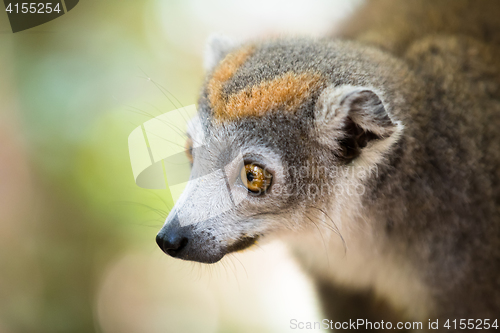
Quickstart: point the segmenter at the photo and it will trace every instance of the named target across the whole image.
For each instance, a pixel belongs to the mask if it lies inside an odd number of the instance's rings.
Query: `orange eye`
[[[271,183],[272,177],[270,173],[259,166],[252,164],[247,164],[241,169],[240,176],[242,181],[245,187],[251,192],[261,194],[265,192],[269,187]]]
[[[185,144],[185,152],[188,159],[191,165],[193,164],[193,157],[192,153],[193,149],[193,143],[192,139],[188,137]]]

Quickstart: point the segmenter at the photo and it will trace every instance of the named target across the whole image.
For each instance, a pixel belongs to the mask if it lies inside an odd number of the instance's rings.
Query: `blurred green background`
[[[334,28],[336,22],[351,9],[353,3],[326,0],[302,1],[156,1],[121,0],[81,1],[72,11],[49,23],[15,34],[11,32],[6,13],[0,14],[0,333],[23,332],[142,332],[287,332],[290,319],[315,320],[319,317],[312,287],[278,242],[224,259],[220,264],[208,266],[178,261],[167,257],[157,248],[154,239],[170,208],[163,204],[165,193],[160,190],[144,190],[135,185],[128,156],[127,137],[132,130],[152,117],[176,108],[152,82],[162,84],[183,106],[195,103],[203,78],[202,57],[205,40],[211,32],[220,32],[242,39],[285,34],[322,36]]]

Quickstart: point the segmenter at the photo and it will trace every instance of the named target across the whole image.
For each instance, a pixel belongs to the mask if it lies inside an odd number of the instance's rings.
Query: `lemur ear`
[[[237,46],[237,43],[230,39],[230,38],[220,34],[212,34],[208,39],[205,49],[204,60],[204,67],[207,72],[213,69],[229,52]]]
[[[349,162],[359,157],[363,157],[366,162],[377,163],[401,135],[403,128],[401,123],[392,119],[378,94],[369,88],[349,86],[334,87],[332,86],[325,89],[319,97],[316,104],[315,117],[315,136],[319,142],[329,146],[339,158]]]

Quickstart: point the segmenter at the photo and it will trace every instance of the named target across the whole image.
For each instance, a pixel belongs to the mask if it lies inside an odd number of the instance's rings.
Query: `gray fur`
[[[500,2],[482,3],[477,7],[490,11],[481,16],[474,10],[456,19],[466,22],[464,29],[447,30],[439,23],[433,28],[425,25],[425,35],[409,34],[419,22],[403,16],[413,14],[410,6],[399,14],[404,38],[398,40],[397,29],[386,36],[394,38],[377,46],[378,34],[388,30],[368,25],[345,34],[352,41],[292,39],[266,41],[256,45],[255,51],[224,86],[224,93],[228,95],[288,72],[301,73],[308,71],[323,74],[329,81],[292,112],[275,111],[258,118],[242,118],[223,123],[214,120],[205,87],[199,101],[199,112],[208,144],[194,156],[194,170],[223,170],[241,151],[246,161],[258,163],[270,170],[274,175],[270,191],[262,196],[249,196],[238,182],[237,170],[226,169],[227,180],[244,199],[233,208],[205,221],[190,226],[190,256],[183,258],[213,263],[232,250],[239,239],[279,237],[288,242],[304,268],[316,282],[330,319],[369,318],[422,320],[426,326],[427,319],[494,319],[500,312],[500,121],[500,29],[490,12],[500,12]],[[186,193],[187,200],[203,200],[210,192],[210,202],[227,200],[215,190],[198,187]],[[430,10],[443,10],[443,1],[424,2]],[[475,6],[477,2],[447,1],[450,7]],[[473,23],[483,26],[484,36],[468,26]],[[364,137],[363,144],[351,138],[352,131]],[[172,213],[164,226],[165,231],[176,217]],[[345,303],[345,312],[335,302],[336,298]],[[222,191],[227,184],[211,185]],[[371,35],[370,46],[364,43]]]

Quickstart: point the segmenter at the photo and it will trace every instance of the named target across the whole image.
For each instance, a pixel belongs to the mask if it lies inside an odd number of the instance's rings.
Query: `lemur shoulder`
[[[500,22],[500,1],[368,1],[346,23],[334,39],[283,39],[235,44],[223,38],[215,38],[209,43],[206,64],[208,73],[198,104],[199,120],[191,125],[190,136],[202,131],[206,139],[203,149],[194,149],[192,175],[207,174],[207,170],[224,170],[224,178],[214,177],[188,186],[156,238],[162,250],[175,257],[209,263],[219,261],[225,254],[251,246],[256,239],[280,238],[287,242],[316,285],[329,319],[342,320],[362,318],[375,320],[418,319],[494,319],[500,312]],[[221,211],[190,225],[180,223],[179,219],[197,218],[204,211]],[[244,167],[233,166],[230,162],[239,154],[243,155]],[[230,209],[223,209],[227,201],[238,202]],[[230,187],[231,195],[220,194]]]

